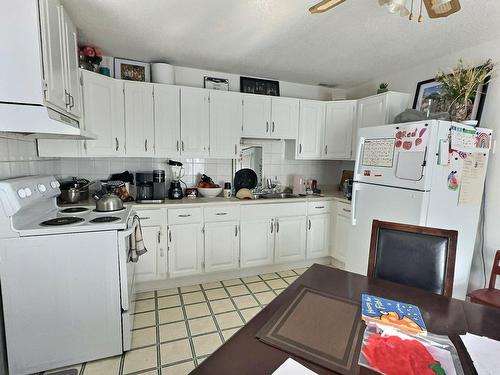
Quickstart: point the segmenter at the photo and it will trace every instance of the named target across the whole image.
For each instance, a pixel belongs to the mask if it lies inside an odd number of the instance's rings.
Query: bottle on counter
[[[226,182],[224,185],[223,194],[224,198],[230,198],[232,195],[231,183],[230,182]]]

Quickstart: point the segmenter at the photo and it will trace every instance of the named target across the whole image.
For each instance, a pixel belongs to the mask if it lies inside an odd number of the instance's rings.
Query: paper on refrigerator
[[[480,153],[475,153],[468,156],[463,162],[460,188],[458,204],[460,206],[479,206],[482,200],[486,170],[487,155]]]

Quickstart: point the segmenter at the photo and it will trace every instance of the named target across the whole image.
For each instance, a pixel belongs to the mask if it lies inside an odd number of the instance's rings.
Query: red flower
[[[94,47],[95,56],[98,57],[102,57],[102,50],[100,48],[96,47]]]
[[[94,48],[88,46],[84,46],[82,50],[83,51],[83,55],[87,57],[94,57],[96,54]]]

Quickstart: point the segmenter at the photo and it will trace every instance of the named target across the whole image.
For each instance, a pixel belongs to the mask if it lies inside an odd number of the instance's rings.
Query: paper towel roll
[[[171,84],[175,84],[174,66],[166,63],[152,63],[151,66],[152,82],[157,83]]]

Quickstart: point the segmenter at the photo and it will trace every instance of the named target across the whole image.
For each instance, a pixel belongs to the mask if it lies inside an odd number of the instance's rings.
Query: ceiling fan
[[[425,7],[430,18],[440,18],[448,16],[459,11],[461,7],[459,0],[420,0],[420,13],[418,18],[418,22],[423,22],[422,9],[422,4],[425,4]],[[408,16],[411,21],[413,18],[413,13],[414,3],[418,3],[418,0],[378,0],[380,5],[386,7],[390,13],[398,13],[402,16]],[[324,0],[309,8],[309,11],[314,14],[317,13],[322,13],[331,9],[345,2],[347,0]],[[411,1],[410,9],[407,8],[407,3]]]

